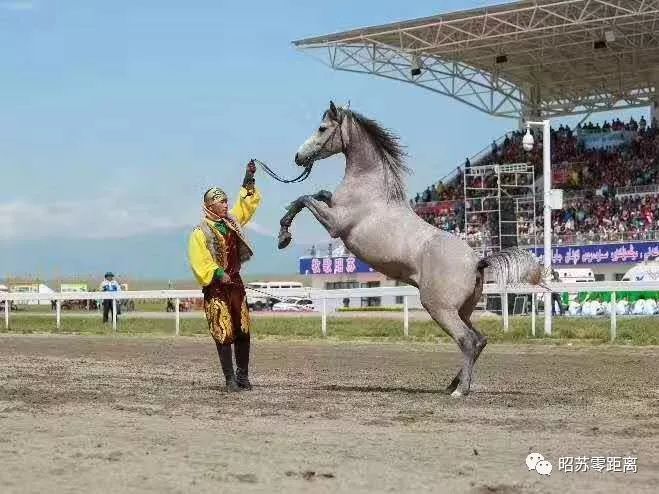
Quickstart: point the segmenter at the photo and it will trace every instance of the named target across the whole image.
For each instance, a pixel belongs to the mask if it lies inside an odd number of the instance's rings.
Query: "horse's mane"
[[[405,165],[404,161],[406,154],[399,142],[399,137],[389,130],[384,128],[377,122],[347,108],[341,108],[339,111],[356,122],[363,131],[370,137],[384,164],[385,184],[388,194],[388,199],[406,201],[406,188],[403,175],[411,173],[411,170]]]

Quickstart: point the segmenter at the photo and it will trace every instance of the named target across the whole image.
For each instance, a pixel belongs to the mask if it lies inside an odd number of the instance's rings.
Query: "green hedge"
[[[659,300],[659,292],[655,291],[642,291],[637,292],[616,292],[616,300],[619,301],[625,299],[630,303],[632,303],[638,300],[643,299],[647,300],[650,299]],[[611,302],[611,292],[580,292],[578,295],[578,300],[580,304],[586,301],[590,301]],[[562,302],[567,305],[569,302],[569,297],[568,293],[562,293]]]

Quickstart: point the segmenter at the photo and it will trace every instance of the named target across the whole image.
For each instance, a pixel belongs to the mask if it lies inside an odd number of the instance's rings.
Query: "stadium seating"
[[[551,130],[553,175],[554,187],[564,189],[564,209],[552,212],[552,224],[555,243],[565,245],[659,239],[659,130],[655,119],[649,126],[644,117],[637,121],[633,119],[625,124],[618,119],[600,124],[591,123],[572,129],[562,125]],[[465,231],[464,204],[464,176],[461,166],[448,178],[430,186],[411,201],[418,214],[431,224],[461,236],[476,246],[487,242],[490,236],[486,217],[479,222],[470,220],[469,227]],[[542,176],[542,134],[535,131],[534,136],[537,144],[531,152],[525,152],[521,146],[522,132],[515,131],[506,135],[499,143],[493,142],[489,153],[471,164],[468,159],[463,166],[478,166],[496,163],[514,163],[527,162],[533,164],[536,181]],[[536,221],[528,214],[518,216],[519,231],[518,242],[522,246],[542,241],[542,210],[541,197],[536,197]],[[496,176],[482,177],[489,186],[496,186]],[[598,141],[597,147],[587,143]]]

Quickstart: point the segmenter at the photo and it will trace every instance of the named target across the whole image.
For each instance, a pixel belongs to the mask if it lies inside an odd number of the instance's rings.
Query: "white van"
[[[301,282],[289,281],[258,281],[246,284],[246,294],[248,307],[252,310],[261,310],[267,308],[271,308],[276,303],[288,297],[308,298],[310,294],[310,288],[304,286]]]
[[[553,269],[558,273],[560,282],[565,283],[586,283],[595,282],[595,277],[592,269],[586,268],[559,268],[557,267]],[[573,301],[579,302],[579,292],[567,290],[568,296],[568,304]],[[544,300],[544,295],[539,296]]]

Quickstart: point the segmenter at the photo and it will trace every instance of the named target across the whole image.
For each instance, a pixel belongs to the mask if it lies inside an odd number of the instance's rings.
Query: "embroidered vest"
[[[208,222],[204,220],[197,226],[204,233],[206,240],[206,244],[215,262],[221,267],[226,268],[227,264],[227,254],[226,243],[222,234],[216,231]],[[225,223],[229,229],[233,230],[237,237],[239,258],[241,264],[249,260],[253,255],[253,251],[248,242],[237,220],[232,215],[228,215],[225,219]]]

